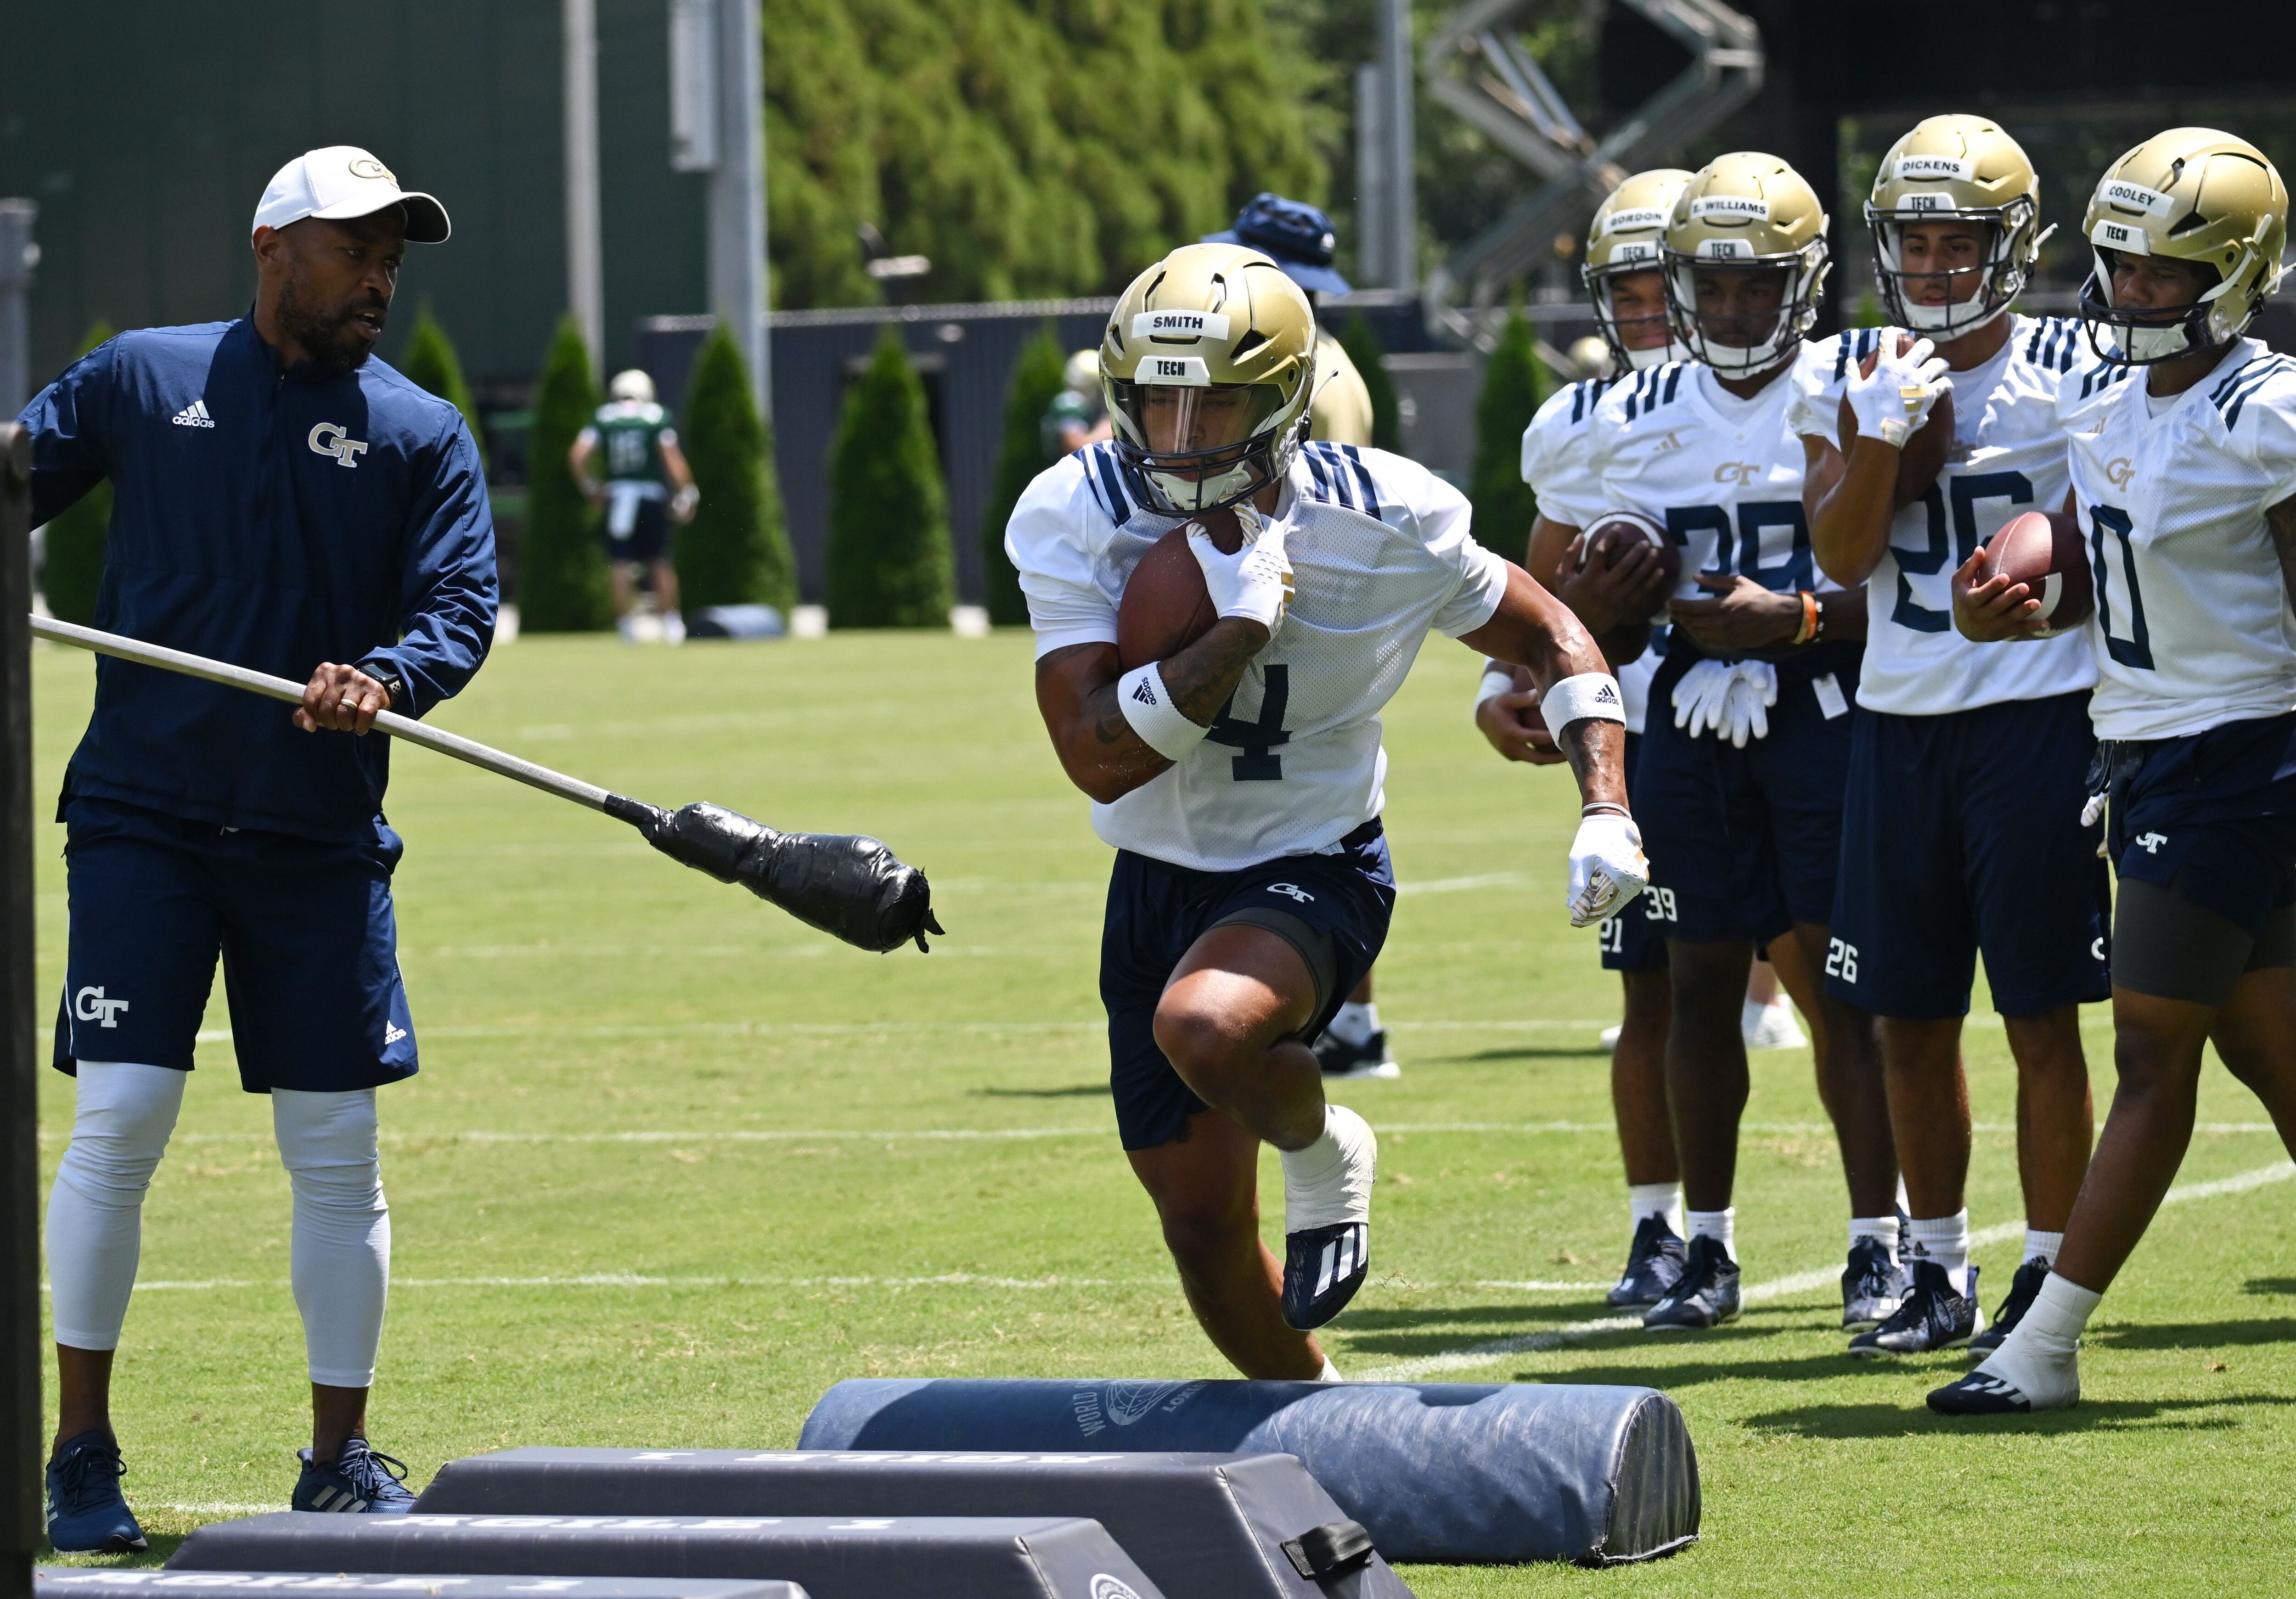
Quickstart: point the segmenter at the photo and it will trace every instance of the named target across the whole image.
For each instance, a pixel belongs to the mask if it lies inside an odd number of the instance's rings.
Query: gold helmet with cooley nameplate
[[[1648,369],[1669,362],[1691,359],[1690,352],[1669,324],[1667,341],[1652,348],[1634,349],[1623,342],[1611,288],[1616,278],[1636,272],[1662,272],[1661,244],[1677,199],[1693,176],[1686,169],[1658,168],[1627,177],[1598,207],[1590,224],[1582,273],[1595,317],[1617,372]]]
[[[1233,504],[1283,477],[1303,436],[1314,388],[1316,321],[1305,294],[1274,259],[1256,250],[1229,242],[1183,245],[1139,275],[1127,290],[1109,319],[1100,352],[1102,379],[1119,457],[1139,473],[1158,509],[1172,514],[1194,514]]]
[[[1894,324],[1943,341],[1973,332],[2004,315],[2031,277],[2046,232],[2038,224],[2039,182],[2030,161],[2020,144],[1990,119],[1963,113],[1926,118],[1898,140],[1882,159],[1865,214],[1875,242],[1878,287],[1886,314]],[[1977,266],[1911,275],[1903,266],[1902,240],[1907,225],[1948,220],[1981,224],[1985,233],[1984,259]],[[1906,292],[1908,277],[1945,280],[1948,289],[1946,304],[1922,305]]]
[[[1788,163],[1766,152],[1741,152],[1722,155],[1694,174],[1676,201],[1662,242],[1669,308],[1677,333],[1696,357],[1724,376],[1743,376],[1767,371],[1790,354],[1815,322],[1830,265],[1825,210],[1815,191]],[[1774,271],[1784,275],[1775,317],[1737,315],[1707,319],[1699,313],[1696,292],[1697,275],[1717,269]]]
[[[2220,347],[2240,335],[2280,281],[2290,201],[2280,174],[2254,145],[2218,129],[2183,127],[2162,132],[2129,151],[2105,170],[2085,213],[2081,228],[2095,256],[2095,269],[2081,291],[2080,315],[2098,356],[2117,365],[2147,365]],[[2112,281],[2117,258],[2124,254],[2169,258],[2210,267],[2218,280],[2194,302],[2165,310],[2121,309],[2113,305]]]

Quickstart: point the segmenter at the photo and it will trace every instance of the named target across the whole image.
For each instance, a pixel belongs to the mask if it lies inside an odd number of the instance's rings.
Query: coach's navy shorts
[[[2114,770],[2109,851],[2120,877],[2150,882],[2218,914],[2256,938],[2271,913],[2296,902],[2296,714],[2227,723],[2185,738],[2106,745]]]
[[[1187,1117],[1208,1108],[1175,1071],[1152,1037],[1152,1014],[1174,970],[1190,947],[1209,929],[1239,911],[1278,911],[1296,918],[1331,939],[1337,970],[1324,1005],[1299,1036],[1307,1044],[1319,1037],[1347,996],[1373,967],[1388,931],[1396,892],[1387,844],[1376,818],[1346,837],[1332,853],[1284,857],[1232,873],[1209,873],[1177,866],[1123,849],[1116,854],[1105,914],[1100,987],[1109,1021],[1112,1090],[1122,1146],[1131,1151],[1155,1147],[1185,1136]]]
[[[340,844],[252,830],[228,830],[109,800],[78,797],[66,806],[70,933],[67,975],[53,1059],[57,1069],[71,1074],[78,1059],[142,1063],[188,1070],[220,954],[243,1088],[336,1092],[374,1087],[417,1071],[416,1043],[397,959],[390,878],[404,846],[379,818],[372,843]]]
[[[1825,981],[1838,997],[1882,1016],[1912,1021],[1965,1015],[1980,949],[1996,1012],[2021,1018],[2109,997],[2111,891],[2099,826],[2079,824],[2095,745],[2086,691],[1931,717],[1861,712],[1852,734],[1841,870],[1832,921]]]
[[[1636,773],[1633,805],[1656,882],[1666,886],[1675,919],[1665,935],[1686,942],[1751,941],[1761,947],[1798,922],[1825,924],[1832,913],[1841,848],[1841,811],[1862,644],[1822,644],[1778,665],[1778,702],[1768,709],[1768,734],[1740,749],[1710,731],[1694,740],[1674,724],[1673,688],[1693,660],[1677,647],[1654,681]]]
[[[1673,924],[1674,900],[1671,892],[1653,885],[1628,904],[1620,914],[1596,923],[1603,969],[1629,973],[1664,971],[1669,965],[1665,939]],[[1635,799],[1635,772],[1643,736],[1629,730],[1626,734],[1623,761],[1630,806]]]

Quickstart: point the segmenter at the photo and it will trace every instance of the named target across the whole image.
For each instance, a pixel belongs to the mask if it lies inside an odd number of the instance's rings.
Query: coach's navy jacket
[[[34,436],[33,521],[44,523],[108,477],[116,488],[95,622],[102,628],[303,682],[327,660],[395,675],[407,691],[393,709],[416,717],[463,688],[491,645],[497,606],[495,538],[478,451],[459,413],[378,360],[332,376],[282,367],[277,355],[244,319],[125,333],[91,352],[32,402],[21,419]],[[94,714],[67,771],[63,795],[105,797],[201,822],[348,842],[373,839],[387,783],[390,739],[294,729],[290,707],[247,693],[108,658],[99,660]]]

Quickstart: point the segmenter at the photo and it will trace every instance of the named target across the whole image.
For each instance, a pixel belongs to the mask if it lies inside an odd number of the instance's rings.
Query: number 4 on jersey
[[[1264,668],[1264,687],[1258,720],[1248,723],[1232,718],[1234,695],[1225,703],[1206,734],[1207,740],[1242,751],[1231,760],[1234,782],[1283,781],[1282,759],[1272,750],[1289,742],[1291,734],[1283,727],[1289,696],[1288,665],[1277,663]]]

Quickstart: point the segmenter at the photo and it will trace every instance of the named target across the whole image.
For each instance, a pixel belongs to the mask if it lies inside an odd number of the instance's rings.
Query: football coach
[[[76,1118],[45,1218],[62,1414],[47,1477],[50,1538],[59,1551],[142,1550],[146,1543],[119,1486],[126,1468],[109,1418],[109,1380],[139,1259],[141,1202],[176,1122],[219,955],[242,1087],[270,1095],[278,1150],[292,1183],[291,1283],[306,1333],[315,1428],[291,1502],[295,1510],[406,1512],[405,1466],[369,1448],[365,1419],[385,1307],[390,1232],[378,1166],[375,1088],[416,1072],[416,1042],[397,961],[390,880],[403,846],[382,816],[390,741],[365,735],[381,709],[419,717],[466,685],[489,649],[498,607],[495,541],[479,454],[460,414],[371,356],[387,322],[406,245],[446,241],[447,215],[362,149],[311,150],[273,177],[253,217],[256,299],[240,320],[122,333],[77,363],[23,413],[34,441],[34,521],[50,519],[106,479],[116,491],[95,621],[103,628],[307,683],[300,708],[109,658],[98,662],[94,713],[63,778],[70,945],[53,1063],[77,1078]]]

